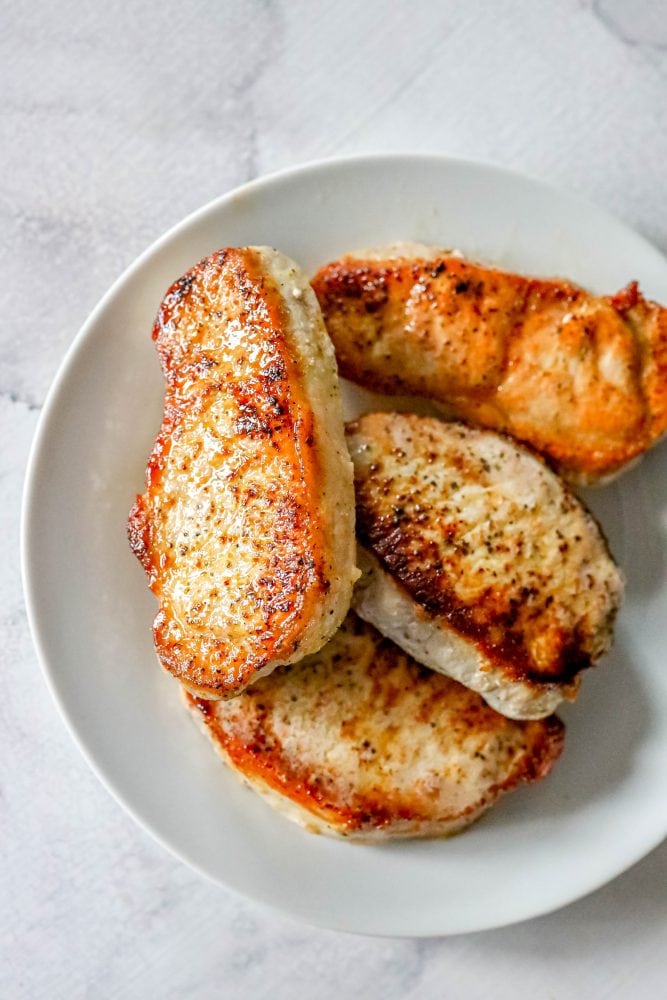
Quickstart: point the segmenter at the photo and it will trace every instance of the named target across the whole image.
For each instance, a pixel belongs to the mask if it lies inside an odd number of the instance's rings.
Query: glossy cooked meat
[[[451,834],[472,822],[504,792],[524,781],[541,779],[548,773],[563,747],[563,726],[557,718],[525,723],[510,721],[489,708],[475,692],[421,666],[351,612],[340,630],[320,652],[299,663],[280,668],[233,700],[212,702],[186,696],[187,703],[225,761],[275,807],[310,830],[366,840]]]
[[[194,692],[213,698],[235,695],[253,680],[277,666],[318,650],[334,632],[348,611],[355,570],[352,469],[345,446],[334,354],[314,296],[304,276],[293,262],[270,248],[223,249],[202,261],[170,288],[161,305],[153,332],[167,384],[163,422],[147,466],[147,488],[131,510],[128,529],[131,546],[143,565],[160,606],[154,625],[155,646],[162,664]]]
[[[544,462],[510,440],[495,433],[413,414],[368,414],[348,426],[348,444],[355,468],[357,535],[362,548],[359,560],[363,572],[352,603],[357,612],[425,665],[448,674],[481,694],[493,708],[513,718],[538,718],[550,714],[562,699],[575,697],[580,672],[607,651],[612,641],[614,618],[622,596],[623,582],[596,522]]]
[[[500,271],[439,251],[407,244],[391,250],[346,256],[321,268],[312,280],[344,377],[381,392],[423,395],[445,406],[449,414],[514,436],[543,454],[570,482],[593,483],[612,476],[656,442],[667,430],[667,309],[645,299],[634,282],[613,297],[597,297],[567,281],[538,279]]]

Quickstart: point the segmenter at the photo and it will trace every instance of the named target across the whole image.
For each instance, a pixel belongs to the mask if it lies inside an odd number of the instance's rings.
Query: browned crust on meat
[[[489,470],[485,459],[467,456],[467,439],[483,433],[501,443],[504,439],[457,424],[409,414],[369,414],[345,426],[349,442],[357,438],[367,442],[366,462],[355,461],[355,486],[358,540],[416,603],[418,613],[443,620],[455,632],[471,640],[490,664],[510,680],[541,687],[547,684],[569,685],[606,650],[611,641],[621,582],[605,538],[593,517],[563,483],[550,502],[557,505],[555,517],[578,517],[581,534],[573,538],[559,532],[558,546],[564,558],[581,543],[584,533],[594,539],[596,555],[607,567],[600,593],[608,613],[601,621],[580,620],[566,629],[559,622],[559,593],[554,593],[548,569],[530,571],[530,583],[518,588],[515,578],[520,568],[508,563],[500,574],[497,570],[505,558],[507,539],[491,533],[478,543],[498,564],[486,574],[483,594],[473,600],[463,600],[456,589],[469,572],[470,544],[456,516],[456,491],[488,479]],[[448,465],[452,495],[439,496],[430,475],[438,476],[438,465]],[[417,473],[385,468],[384,456],[390,450],[390,461],[397,457],[408,463],[417,456],[419,464]],[[542,461],[506,438],[506,453],[522,453],[528,462],[542,467],[544,475],[557,482]],[[588,570],[586,562],[572,567],[573,585],[579,586],[577,576]],[[518,549],[515,558],[522,559],[521,522],[514,527]],[[461,436],[461,449],[451,449],[452,434]],[[410,443],[404,455],[395,442],[407,438]],[[544,510],[542,517],[553,516],[555,512]],[[528,538],[529,545],[540,541]]]
[[[502,794],[524,782],[537,781],[547,776],[562,751],[565,727],[557,717],[521,723],[499,715],[476,694],[450,679],[423,667],[351,612],[341,630],[322,653],[290,666],[281,667],[231,702],[217,703],[185,696],[190,707],[198,709],[214,742],[229,764],[259,789],[271,789],[346,836],[365,835],[385,831],[388,836],[436,835],[455,831],[473,821]],[[388,775],[392,761],[400,767],[406,747],[410,747],[410,766],[418,769],[424,731],[443,747],[443,781],[466,782],[465,767],[485,759],[495,775],[465,808],[440,811],[435,790],[426,793],[417,782],[409,788],[397,788]],[[336,705],[335,718],[343,720],[339,731],[328,732],[316,747],[302,747],[298,727],[289,728],[290,713],[296,714],[308,685],[324,713]],[[351,787],[337,765],[330,749],[339,741],[359,749],[358,768]],[[450,752],[461,754],[459,778],[453,778],[445,759]],[[354,661],[350,640],[374,644],[370,659],[360,646],[360,658]],[[390,714],[404,705],[406,712],[398,729]],[[313,713],[312,726],[318,738],[319,713]],[[378,721],[387,716],[387,726],[380,736]],[[368,781],[364,769],[369,769],[374,777]],[[306,705],[314,704],[306,692]]]
[[[445,405],[451,414],[515,436],[545,455],[554,466],[575,481],[590,482],[612,475],[651,446],[667,430],[667,309],[642,297],[635,281],[614,296],[595,297],[569,281],[531,278],[494,269],[445,254],[428,259],[367,260],[350,256],[321,267],[312,282],[337,352],[341,375],[380,392],[425,395]]]
[[[280,293],[253,248],[221,250],[202,261],[172,285],[161,304],[152,333],[167,383],[163,422],[147,465],[145,494],[138,496],[128,518],[128,538],[161,605],[154,623],[155,644],[161,663],[194,691],[214,698],[234,694],[270,663],[286,662],[298,652],[304,629],[332,587],[326,544],[329,528],[321,519],[323,474],[314,440],[313,413],[303,391],[303,379],[285,333],[287,318]],[[163,534],[175,492],[186,488],[189,470],[202,450],[198,431],[215,433],[219,414],[230,428],[226,439],[223,433],[214,457],[221,479],[201,488],[195,503],[210,506],[210,514],[195,514],[196,527],[209,531],[215,545],[234,545],[221,516],[222,505],[244,511],[258,502],[257,489],[245,479],[246,470],[279,461],[281,474],[264,487],[262,499],[269,514],[273,535],[256,554],[264,570],[234,581],[220,579],[212,569],[205,602],[226,601],[230,627],[240,625],[241,644],[225,634],[223,614],[219,629],[207,628],[200,616],[202,602],[192,604],[184,622],[174,609],[170,575],[178,572],[178,560],[190,559],[188,544],[175,553],[173,541]],[[201,558],[184,568],[182,586],[188,587],[187,575],[207,573],[206,560]],[[251,527],[264,528],[260,508]],[[181,441],[192,441],[190,453],[182,454]],[[253,545],[247,533],[239,536],[238,543]]]

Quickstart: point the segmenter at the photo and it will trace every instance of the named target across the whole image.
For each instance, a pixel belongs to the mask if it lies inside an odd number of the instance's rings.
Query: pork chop
[[[202,261],[170,288],[160,307],[153,334],[167,384],[163,423],[148,462],[145,493],[137,498],[129,519],[129,543],[144,567],[160,608],[154,623],[155,646],[161,663],[194,692],[212,699],[236,694],[258,676],[319,649],[333,634],[348,611],[355,568],[352,468],[345,446],[334,353],[315,298],[304,276],[290,259],[269,248],[222,249]]]
[[[494,712],[476,693],[420,665],[351,612],[338,633],[316,654],[294,665],[281,667],[233,700],[210,702],[185,693],[185,702],[226,763],[276,808],[311,831],[369,841],[401,837],[451,835],[474,821],[504,793],[525,781],[536,781],[547,775],[562,749],[563,725],[557,718],[517,723]]]
[[[448,252],[409,244],[346,256],[321,268],[312,280],[344,377],[380,392],[423,395],[444,406],[448,414],[516,437],[544,455],[559,472],[574,483],[591,484],[608,479],[642,455],[667,430],[667,309],[644,298],[634,282],[614,296],[595,296],[567,280],[530,278],[471,262]]]
[[[496,433],[409,414],[368,414],[348,426],[348,444],[355,468],[358,537],[362,574],[352,603],[357,612],[422,663],[451,676],[481,694],[493,708],[513,718],[537,718],[549,715],[563,698],[574,699],[582,670],[601,657],[611,646],[614,620],[623,592],[623,579],[592,516],[539,457]]]

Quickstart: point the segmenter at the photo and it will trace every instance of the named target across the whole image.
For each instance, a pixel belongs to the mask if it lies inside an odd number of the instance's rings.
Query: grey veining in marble
[[[354,151],[415,150],[491,159],[581,192],[611,209],[667,251],[667,3],[663,0],[490,0],[396,3],[319,0],[213,0],[83,3],[38,1],[1,6],[0,199],[2,329],[0,333],[0,529],[7,545],[0,567],[1,670],[0,787],[0,996],[10,998],[272,998],[506,998],[662,998],[667,977],[667,845],[600,892],[559,913],[515,928],[441,941],[366,940],[298,926],[205,882],[147,837],[118,807],[89,770],[61,723],[39,672],[22,605],[18,553],[19,506],[26,455],[43,400],[61,357],[91,308],[123,268],[150,242],[196,207],[251,177],[300,161]]]

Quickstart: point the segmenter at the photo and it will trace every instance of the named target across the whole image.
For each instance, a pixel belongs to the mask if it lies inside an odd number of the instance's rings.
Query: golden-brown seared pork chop
[[[614,618],[622,595],[622,579],[594,519],[539,458],[498,434],[412,414],[369,414],[348,426],[348,444],[355,468],[358,539],[363,547],[359,560],[363,573],[352,603],[358,613],[423,663],[450,676],[480,693],[493,708],[513,718],[538,718],[550,714],[562,699],[575,697],[580,672],[610,648]]]
[[[275,807],[312,831],[365,839],[452,834],[472,822],[503,793],[523,781],[540,779],[548,773],[562,748],[563,726],[557,718],[531,722],[513,722],[495,712],[474,692],[421,666],[352,613],[332,640],[318,653],[301,662],[277,670],[233,700],[213,702],[184,697],[224,760]]]
[[[383,254],[382,250],[347,256],[322,268],[312,281],[335,346],[342,376],[382,392],[424,395],[446,406],[448,413],[512,435],[542,453],[570,482],[593,483],[614,474],[653,444],[667,430],[667,309],[642,297],[635,282],[613,297],[596,297],[567,281],[530,278],[478,265],[444,252],[405,244]]]
[[[306,280],[293,262],[270,248],[224,249],[205,259],[172,286],[161,304],[153,332],[167,384],[163,423],[147,466],[147,491],[137,499],[129,518],[129,542],[145,569],[160,606],[154,625],[155,644],[161,662],[194,692],[213,699],[236,694],[257,677],[320,648],[334,632],[348,611],[354,574],[354,507],[351,465],[345,447],[334,354],[315,298]]]

